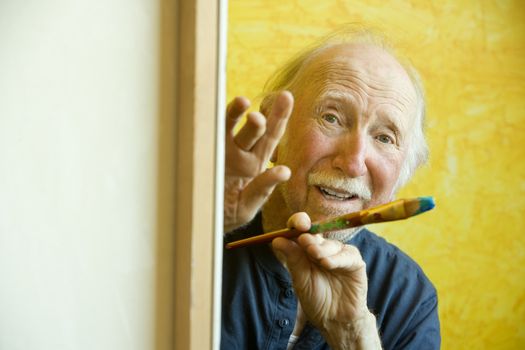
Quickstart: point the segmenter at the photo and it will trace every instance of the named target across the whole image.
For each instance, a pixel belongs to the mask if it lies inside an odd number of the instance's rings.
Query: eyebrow
[[[327,100],[333,101],[337,104],[336,108],[344,108],[344,103],[349,103],[354,109],[356,104],[355,97],[351,94],[346,92],[342,92],[335,90],[329,90],[323,92],[315,99],[314,104],[314,108],[318,113],[322,108],[326,107]]]
[[[404,140],[407,137],[406,132],[404,133],[401,131],[403,130],[402,125],[399,124],[399,119],[392,116],[391,113],[376,113],[376,120],[383,126],[388,128],[392,130],[398,139],[400,143],[401,144]]]
[[[351,93],[338,91],[339,90],[327,90],[319,95],[316,99],[314,104],[316,109],[317,110],[321,108],[324,101],[328,99],[334,100],[339,103],[344,102],[349,102],[354,107],[356,103],[355,98]],[[392,129],[396,135],[402,139],[401,126],[399,123],[399,119],[396,115],[396,113],[389,112],[384,110],[380,110],[375,113],[377,122],[378,120],[381,124],[385,126]],[[399,109],[396,105],[395,108]]]

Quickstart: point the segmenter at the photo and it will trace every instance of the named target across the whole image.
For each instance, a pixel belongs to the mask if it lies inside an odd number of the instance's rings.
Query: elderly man
[[[237,98],[228,105],[224,223],[227,240],[234,240],[288,226],[306,232],[296,239],[277,238],[271,244],[224,251],[221,349],[432,349],[440,347],[440,333],[435,289],[416,263],[394,246],[364,228],[313,235],[308,233],[311,222],[389,202],[418,166],[426,160],[427,152],[423,132],[424,104],[422,90],[415,72],[407,65],[401,64],[392,53],[376,40],[363,36],[352,40],[327,40],[295,59],[276,75],[261,106],[261,113],[248,113],[246,124],[235,136],[232,129],[250,105],[246,98]],[[266,169],[268,159],[275,163],[274,167]]]

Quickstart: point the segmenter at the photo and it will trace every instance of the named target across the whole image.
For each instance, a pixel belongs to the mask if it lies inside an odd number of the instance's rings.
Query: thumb
[[[277,166],[266,170],[255,178],[246,186],[241,195],[239,208],[241,217],[252,217],[264,204],[274,189],[276,185],[289,179],[291,174],[290,169],[285,166]]]
[[[311,220],[307,213],[305,212],[298,212],[290,216],[290,217],[287,222],[287,227],[289,228],[293,228],[301,232],[308,232],[311,226]]]

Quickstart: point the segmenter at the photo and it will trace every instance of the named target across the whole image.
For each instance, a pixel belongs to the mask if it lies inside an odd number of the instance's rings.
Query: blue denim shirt
[[[277,259],[267,245],[257,246],[224,251],[223,268],[221,350],[244,349],[286,349],[291,334],[293,330],[297,311],[297,302],[289,273]],[[383,349],[440,349],[440,328],[437,309],[437,297],[436,290],[417,264],[397,248],[364,228],[348,242],[358,248],[367,266],[368,286],[367,304],[372,313],[376,316],[377,324]],[[318,330],[307,322],[293,350],[331,349]],[[226,236],[229,241],[261,233],[262,229],[260,214],[248,226]]]

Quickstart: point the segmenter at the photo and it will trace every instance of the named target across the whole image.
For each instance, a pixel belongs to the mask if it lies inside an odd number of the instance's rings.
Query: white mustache
[[[345,177],[337,174],[333,174],[323,171],[311,173],[308,176],[308,185],[312,185],[316,186],[325,187],[355,195],[364,200],[371,200],[372,194],[371,190],[362,177],[354,178]]]

